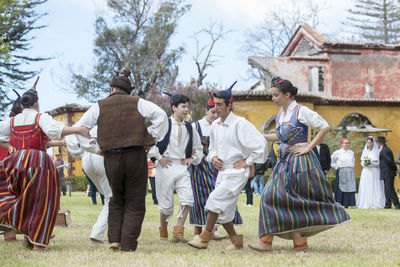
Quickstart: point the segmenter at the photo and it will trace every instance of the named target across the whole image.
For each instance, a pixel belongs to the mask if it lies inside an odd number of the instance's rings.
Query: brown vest
[[[102,151],[136,146],[155,145],[155,140],[148,132],[145,123],[145,119],[139,112],[137,106],[140,97],[133,96],[123,93],[115,93],[102,100],[98,101],[100,112],[98,120],[98,135],[97,139]]]

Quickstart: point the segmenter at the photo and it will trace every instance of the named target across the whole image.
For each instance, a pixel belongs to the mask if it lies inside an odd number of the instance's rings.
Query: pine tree
[[[7,96],[7,92],[12,89],[23,89],[23,83],[38,74],[38,70],[27,69],[27,65],[32,62],[46,60],[47,58],[29,56],[27,52],[30,48],[31,41],[35,37],[32,37],[32,31],[45,27],[37,24],[38,20],[46,14],[37,11],[38,6],[48,1],[46,0],[0,0],[0,96],[0,118],[12,101]]]
[[[351,15],[347,18],[349,22],[348,25],[352,26],[361,37],[366,41],[388,44],[392,44],[400,42],[400,2],[397,0],[355,0],[354,8],[348,10]]]

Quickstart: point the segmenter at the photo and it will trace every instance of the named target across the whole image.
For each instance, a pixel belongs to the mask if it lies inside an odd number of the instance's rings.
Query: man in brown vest
[[[104,156],[105,171],[113,194],[109,204],[109,213],[108,222],[109,226],[108,237],[110,244],[110,249],[128,251],[134,251],[137,247],[137,243],[145,213],[145,198],[147,187],[147,164],[145,147],[154,145],[156,141],[162,140],[168,129],[168,120],[165,112],[155,104],[135,96],[129,96],[133,88],[129,79],[130,70],[124,70],[122,74],[114,77],[111,83],[110,96],[100,101],[88,110],[77,124],[91,129],[94,125],[98,123],[98,144]],[[145,118],[153,124],[147,129],[145,125]]]

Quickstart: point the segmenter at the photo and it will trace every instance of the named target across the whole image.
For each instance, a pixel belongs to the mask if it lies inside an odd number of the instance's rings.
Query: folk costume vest
[[[42,114],[38,113],[33,124],[29,125],[25,125],[17,126],[14,125],[14,117],[11,117],[10,124],[12,135],[9,142],[18,150],[27,149],[33,149],[45,151],[47,150],[47,142],[50,140],[40,127],[39,124],[39,120]]]
[[[278,154],[280,155],[287,151],[291,147],[299,143],[303,143],[308,141],[308,126],[301,123],[298,119],[299,111],[301,107],[300,105],[296,105],[289,121],[283,122],[278,122],[281,115],[282,109],[278,114],[276,118],[276,125],[278,125],[277,134],[281,141],[281,143],[278,149]]]
[[[98,120],[97,140],[102,151],[139,146],[150,146],[155,144],[154,138],[148,133],[145,123],[145,118],[138,112],[138,105],[139,97],[135,96],[131,96],[126,93],[113,93],[105,99],[98,101],[100,112]]]
[[[163,140],[157,143],[157,146],[161,155],[163,155],[167,148],[170,140],[171,131],[172,127],[172,123],[171,118],[168,118],[168,131]],[[191,124],[184,120],[184,124],[188,132],[189,136],[189,140],[185,150],[186,155],[186,159],[192,157],[193,141],[193,129],[191,125]]]
[[[198,131],[201,141],[203,148],[203,155],[206,156],[208,155],[209,149],[210,137],[208,136],[203,136],[201,128],[199,121],[198,121],[195,122],[197,132]]]

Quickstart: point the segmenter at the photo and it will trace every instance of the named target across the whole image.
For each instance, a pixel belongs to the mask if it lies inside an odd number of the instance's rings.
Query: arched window
[[[347,114],[342,120],[340,124],[338,125],[337,130],[344,130],[354,132],[368,133],[379,132],[391,132],[391,130],[390,129],[386,129],[376,128],[368,117],[360,113],[355,112],[353,113]]]
[[[367,125],[373,126],[371,120],[370,122],[369,118],[362,114],[355,112],[356,113],[351,113],[347,115],[344,117],[339,125],[340,126],[363,128]]]

